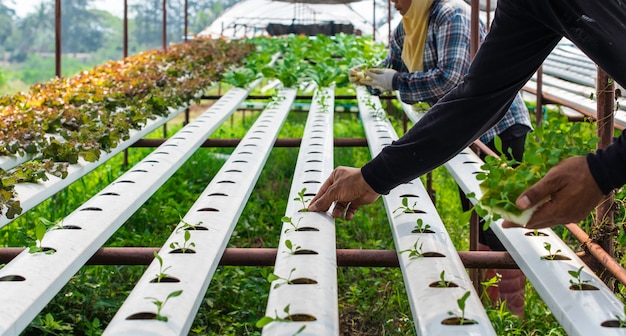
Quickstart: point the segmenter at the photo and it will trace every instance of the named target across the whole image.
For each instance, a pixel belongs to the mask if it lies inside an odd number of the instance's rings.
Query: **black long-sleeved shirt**
[[[402,137],[382,150],[378,156],[362,167],[361,171],[368,184],[378,193],[385,194],[398,185],[409,181],[446,162],[495,124],[505,114],[516,94],[538,68],[562,37],[566,37],[575,44],[621,85],[626,84],[626,32],[623,25],[626,20],[626,2],[615,1],[563,0],[504,0],[499,2],[491,29],[471,65],[468,73],[460,84],[435,104],[427,114]],[[590,170],[601,190],[605,193],[626,183],[626,135],[622,134],[614,144],[587,157]]]

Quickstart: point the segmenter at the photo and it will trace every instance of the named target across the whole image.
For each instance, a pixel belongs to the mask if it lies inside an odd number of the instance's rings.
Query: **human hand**
[[[357,85],[362,85],[361,83],[365,77],[365,75],[363,71],[363,66],[364,68],[365,64],[361,64],[351,68],[348,72],[348,76],[350,83],[359,84]]]
[[[363,82],[367,85],[377,88],[381,89],[383,91],[393,91],[393,79],[397,71],[393,69],[381,68],[371,68],[364,71],[367,77]]]
[[[367,184],[362,175],[360,169],[349,167],[337,167],[330,175],[324,183],[316,195],[311,201],[307,210],[314,212],[324,212],[328,210],[334,201],[336,202],[332,212],[333,218],[344,218],[348,220],[352,219],[360,206],[373,203],[380,196]]]
[[[529,229],[538,229],[580,221],[586,217],[604,197],[590,171],[585,157],[578,156],[565,159],[555,166],[538,182],[522,193],[516,200],[517,207],[522,210],[530,208],[548,198],[550,199],[535,211],[525,227]],[[503,227],[520,227],[520,225],[504,220]]]

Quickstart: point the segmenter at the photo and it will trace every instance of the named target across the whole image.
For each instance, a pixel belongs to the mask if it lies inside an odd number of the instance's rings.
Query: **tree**
[[[103,28],[101,22],[101,16],[97,15],[93,10],[88,9],[94,0],[62,0],[62,6],[61,10],[62,16],[62,48],[63,52],[74,53],[86,53],[93,52],[99,49],[103,41]]]

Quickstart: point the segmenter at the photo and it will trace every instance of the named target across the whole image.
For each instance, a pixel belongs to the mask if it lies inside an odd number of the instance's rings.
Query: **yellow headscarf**
[[[402,18],[402,20],[406,36],[405,36],[401,58],[410,72],[420,71],[423,70],[423,56],[426,40],[430,10],[433,0],[412,0],[411,4],[407,12]]]

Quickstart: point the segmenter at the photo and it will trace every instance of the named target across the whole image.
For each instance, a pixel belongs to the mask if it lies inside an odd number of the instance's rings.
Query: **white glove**
[[[375,88],[378,88],[383,91],[393,91],[393,79],[397,71],[393,69],[381,68],[372,68],[364,71],[367,77],[363,84],[365,84]]]
[[[348,74],[350,83],[360,84],[364,77],[363,70],[364,64],[361,64],[356,66],[349,69]]]

